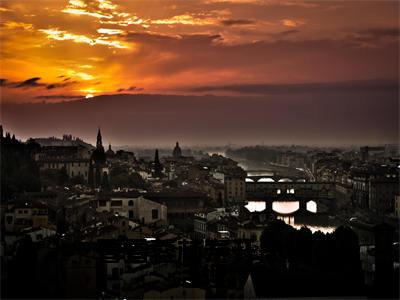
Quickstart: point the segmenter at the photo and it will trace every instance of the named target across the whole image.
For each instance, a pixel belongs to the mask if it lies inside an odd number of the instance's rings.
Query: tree
[[[144,179],[137,173],[136,172],[130,173],[129,172],[127,168],[122,166],[117,165],[112,167],[109,174],[109,184],[111,188],[125,188],[123,187],[132,188],[138,188],[142,189],[147,188],[148,185]]]
[[[274,220],[267,225],[262,234],[260,240],[260,245],[264,252],[270,254],[279,258],[284,259],[288,258],[293,249],[294,243],[294,235],[295,229],[281,220]]]
[[[41,182],[39,174],[39,167],[33,159],[34,149],[37,147],[32,147],[32,144],[27,145],[20,142],[15,138],[11,138],[9,133],[7,133],[5,138],[1,138],[1,197],[3,200],[12,197],[14,194],[22,192],[35,192],[41,190]]]

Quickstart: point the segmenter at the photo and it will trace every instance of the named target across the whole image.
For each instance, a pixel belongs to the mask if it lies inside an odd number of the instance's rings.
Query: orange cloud
[[[21,22],[7,21],[3,23],[2,22],[2,26],[8,29],[20,29],[29,30],[33,29],[33,25],[31,24]]]
[[[97,30],[98,33],[103,34],[113,35],[125,33],[124,32],[123,30],[115,29],[101,28]]]
[[[192,15],[188,14],[184,14],[182,15],[178,15],[171,17],[173,18],[165,19],[151,20],[151,24],[164,25],[172,25],[176,24],[187,25],[212,25],[217,23],[217,19],[206,17],[208,18],[201,18],[193,17]]]
[[[77,43],[83,43],[88,44],[92,46],[97,45],[104,45],[115,48],[126,49],[131,48],[125,43],[121,42],[117,40],[109,40],[105,37],[90,38],[84,35],[78,35],[70,33],[69,32],[56,29],[39,29],[40,32],[47,34],[47,38],[60,41],[71,40]]]
[[[302,25],[306,23],[303,21],[296,20],[290,19],[282,19],[281,22],[282,22],[284,26],[289,27],[297,27]]]

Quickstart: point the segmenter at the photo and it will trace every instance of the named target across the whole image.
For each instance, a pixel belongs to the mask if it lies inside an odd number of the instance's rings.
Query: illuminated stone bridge
[[[335,195],[335,187],[333,183],[319,182],[280,181],[258,181],[246,182],[246,188],[247,198],[249,202],[265,202],[265,208],[270,209],[282,214],[289,213],[296,211],[306,211],[317,212],[317,208],[322,204],[330,206],[334,205]],[[279,207],[286,207],[288,211],[279,211]]]

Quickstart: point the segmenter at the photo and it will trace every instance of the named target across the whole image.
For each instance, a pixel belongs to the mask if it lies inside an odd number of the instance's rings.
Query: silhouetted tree
[[[41,183],[39,173],[39,168],[33,158],[34,149],[36,149],[33,144],[25,144],[18,141],[14,136],[10,139],[10,133],[7,133],[5,138],[1,138],[1,196],[2,200],[11,198],[15,193],[40,191],[41,187]]]
[[[272,255],[278,258],[283,259],[288,258],[293,249],[294,241],[294,228],[288,225],[281,220],[275,220],[270,222],[266,228],[263,232],[260,239],[260,245],[264,252]]]
[[[147,184],[145,180],[137,173],[135,172],[131,173],[130,174],[128,169],[124,167],[120,166],[117,165],[112,167],[109,174],[109,181],[110,187],[115,188],[126,188],[124,187],[133,188],[137,188],[142,189],[147,188]]]

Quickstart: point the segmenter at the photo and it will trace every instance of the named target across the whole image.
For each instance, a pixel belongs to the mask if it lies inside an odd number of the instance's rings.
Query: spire
[[[111,147],[111,143],[109,143],[109,151],[112,151]]]
[[[159,157],[158,149],[155,150],[154,168],[154,176],[159,178],[162,177],[162,167],[160,162]]]
[[[98,149],[103,148],[102,142],[102,138],[100,128],[99,126],[98,131],[97,137],[96,148]]]
[[[0,126],[0,139],[4,138],[3,137],[3,128],[1,124]]]

